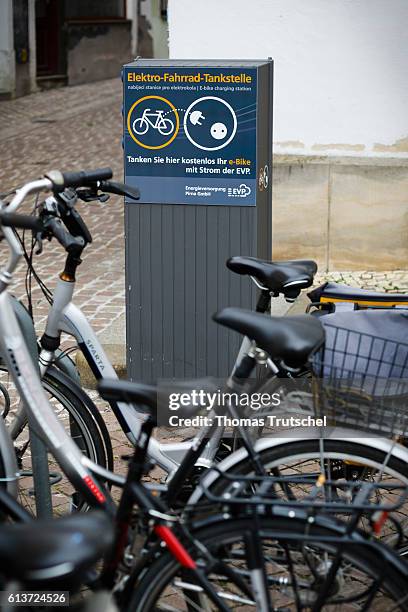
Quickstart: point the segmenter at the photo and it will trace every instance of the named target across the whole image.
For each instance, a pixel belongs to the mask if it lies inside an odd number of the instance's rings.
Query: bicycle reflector
[[[105,496],[89,475],[88,475],[83,478],[84,482],[93,495],[97,500],[98,502],[103,503],[107,500]]]

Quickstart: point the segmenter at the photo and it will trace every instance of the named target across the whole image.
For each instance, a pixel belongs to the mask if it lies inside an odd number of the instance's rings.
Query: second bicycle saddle
[[[172,381],[167,381],[156,386],[132,381],[113,379],[103,379],[98,384],[98,390],[102,398],[108,401],[114,400],[136,405],[136,407],[143,406],[148,408],[152,415],[156,415],[156,411],[158,407],[168,408],[170,394],[191,394],[194,390],[201,391],[205,393],[218,391],[218,382],[210,377],[205,378],[187,379]],[[192,416],[197,413],[200,409],[206,406],[206,404],[183,404],[178,411],[178,415],[188,416]]]
[[[270,291],[275,295],[282,293],[288,301],[294,300],[299,294],[301,289],[309,287],[312,285],[314,277],[317,271],[317,264],[311,260],[267,261],[252,257],[240,256],[236,256],[227,260],[226,265],[232,271],[241,275],[248,275],[257,279],[259,283]]]
[[[273,317],[248,310],[228,307],[220,311],[213,316],[214,321],[226,327],[239,332],[256,342],[258,346],[266,351],[272,359],[280,359],[288,366],[296,368],[303,366],[311,353],[322,345],[325,337],[324,328],[318,319],[308,315],[302,315],[290,317]]]

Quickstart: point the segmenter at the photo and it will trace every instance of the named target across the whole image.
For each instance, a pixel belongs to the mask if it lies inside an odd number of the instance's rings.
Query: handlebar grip
[[[87,171],[65,172],[65,173],[55,170],[48,172],[45,176],[53,183],[53,192],[61,192],[67,187],[79,187],[88,185],[98,181],[107,180],[111,178],[113,174],[111,168],[108,167]]]
[[[103,168],[87,171],[68,172],[62,173],[63,178],[65,187],[78,187],[99,181],[111,179],[113,175],[113,173],[110,167]]]
[[[43,222],[37,217],[26,215],[22,215],[13,213],[1,212],[0,215],[0,224],[4,226],[12,227],[18,229],[30,229],[34,231],[39,232],[44,229]]]

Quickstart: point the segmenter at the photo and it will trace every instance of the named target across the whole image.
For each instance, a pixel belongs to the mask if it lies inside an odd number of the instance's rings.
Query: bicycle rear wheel
[[[271,445],[266,447],[266,440],[262,441],[264,447],[259,453],[260,462],[266,471],[272,475],[287,478],[287,484],[279,488],[278,493],[285,498],[299,499],[310,493],[310,485],[294,484],[291,480],[292,476],[318,477],[323,468],[326,478],[332,480],[361,482],[374,481],[378,483],[375,493],[375,503],[394,503],[402,493],[398,486],[408,486],[408,464],[393,454],[358,439],[341,440],[337,439],[311,439],[293,440],[289,438],[278,445],[271,438]],[[254,475],[254,468],[247,456],[228,469],[230,473],[248,476]],[[383,527],[382,538],[391,546],[395,546],[401,534],[397,527],[389,521]],[[404,533],[408,533],[408,503],[404,503],[402,507],[392,513]],[[226,491],[230,483],[221,477],[215,477],[210,487],[216,495]],[[197,503],[199,499],[199,486],[188,503]],[[342,496],[341,489],[328,491],[328,494]],[[383,482],[387,486],[396,485],[395,490],[380,487]]]
[[[343,549],[339,541],[344,529],[330,521],[310,523],[306,519],[277,517],[260,517],[259,535],[270,600],[274,610],[312,610],[327,583],[331,588],[318,610],[345,612],[368,609],[374,612],[389,610],[408,610],[408,596],[407,569],[394,553],[378,543],[369,546],[360,532],[355,532],[350,537],[350,543]],[[195,532],[194,536],[218,562],[213,565],[207,576],[225,604],[230,605],[231,609],[252,610],[257,609],[254,597],[250,597],[251,583],[251,572],[247,562],[247,537],[254,533],[253,517],[240,519],[224,519],[213,525]],[[217,609],[200,587],[186,577],[179,565],[170,554],[166,552],[151,566],[134,592],[128,609],[137,612],[149,610],[184,611]],[[338,558],[340,562],[339,568],[332,580],[328,581],[330,569]],[[240,583],[248,588],[239,588]]]
[[[67,432],[75,441],[85,456],[105,468],[111,469],[113,464],[113,456],[108,433],[105,425],[97,409],[90,399],[85,403],[76,391],[72,383],[68,386],[62,374],[52,368],[43,377],[43,387],[54,410]],[[28,428],[26,423],[22,430],[18,430],[13,437],[14,449],[20,473],[18,492],[19,502],[30,512],[35,515],[35,501],[30,444]],[[64,474],[52,455],[48,454],[53,510],[56,515],[60,515],[75,511],[86,510],[86,505]],[[20,408],[20,398],[11,376],[5,365],[0,365],[0,383],[3,393],[0,397],[0,412],[9,403],[9,411],[6,417],[6,423],[9,427]]]

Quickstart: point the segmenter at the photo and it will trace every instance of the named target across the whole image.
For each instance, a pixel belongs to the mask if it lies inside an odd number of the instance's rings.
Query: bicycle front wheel
[[[339,542],[343,531],[331,521],[324,524],[311,523],[305,519],[278,517],[260,517],[260,552],[263,559],[267,587],[272,609],[277,610],[312,610],[315,604],[319,610],[346,612],[358,610],[369,610],[376,612],[387,610],[408,610],[407,568],[392,552],[379,544],[368,545],[360,533],[356,532],[351,535],[349,545],[343,548]],[[247,610],[258,609],[255,598],[251,595],[252,585],[256,584],[256,579],[248,565],[248,547],[254,532],[253,517],[239,519],[227,519],[195,532],[194,536],[215,560],[207,576],[223,602],[232,609]],[[173,557],[166,552],[151,566],[134,592],[128,609],[137,612],[155,610],[180,611],[204,610],[208,611],[217,609],[200,587],[187,577]],[[330,568],[339,561],[338,570],[333,577],[329,576]],[[324,588],[327,592],[323,602],[318,602]]]
[[[62,374],[51,369],[45,375],[42,382],[47,396],[56,414],[68,433],[79,447],[84,455],[104,468],[111,469],[113,460],[112,449],[107,443],[110,435],[102,430],[106,427],[95,406],[90,410],[91,399],[84,403],[75,391],[73,385],[65,384]],[[32,460],[28,427],[24,420],[24,427],[15,429],[13,437],[14,449],[18,464],[20,475],[18,486],[18,495],[20,503],[34,516],[36,507],[32,467]],[[85,510],[87,506],[63,473],[53,456],[49,452],[48,459],[53,507],[54,514],[61,515],[76,511]],[[9,430],[13,432],[13,423],[16,415],[21,409],[20,397],[6,366],[0,365],[0,385],[3,392],[0,398],[0,410],[8,405],[8,413],[6,420]]]

